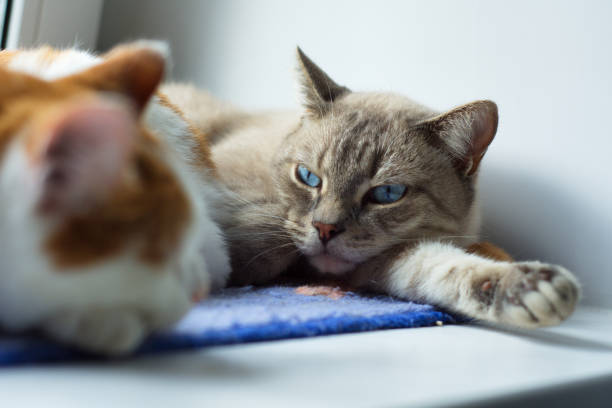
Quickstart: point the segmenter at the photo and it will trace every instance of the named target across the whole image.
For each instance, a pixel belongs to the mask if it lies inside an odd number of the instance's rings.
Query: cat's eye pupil
[[[406,186],[399,184],[391,184],[389,185],[384,185],[373,188],[369,193],[370,201],[379,204],[387,204],[395,202],[401,199],[404,195],[406,191]]]
[[[305,184],[311,187],[319,187],[321,184],[321,179],[316,175],[309,170],[309,169],[302,165],[298,165],[297,170],[298,178]]]

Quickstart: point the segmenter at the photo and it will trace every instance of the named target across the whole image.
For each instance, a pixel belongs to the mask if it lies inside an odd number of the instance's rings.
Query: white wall
[[[440,110],[479,98],[491,98],[499,104],[501,117],[499,132],[483,164],[482,179],[485,220],[485,237],[509,249],[519,259],[538,258],[565,265],[582,278],[586,303],[612,306],[612,158],[612,132],[607,121],[612,109],[612,24],[612,3],[603,1],[509,1],[334,1],[230,0],[222,1],[106,0],[98,45],[102,50],[121,40],[144,36],[170,39],[174,54],[174,77],[206,87],[219,96],[246,107],[266,108],[295,106],[295,86],[293,81],[294,49],[297,43],[339,82],[358,90],[390,90],[401,92]]]

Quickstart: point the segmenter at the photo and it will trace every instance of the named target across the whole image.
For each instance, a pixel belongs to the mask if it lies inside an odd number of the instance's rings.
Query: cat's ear
[[[118,183],[124,173],[138,131],[135,117],[130,112],[130,108],[123,105],[91,104],[85,102],[83,106],[73,106],[61,111],[50,121],[40,125],[35,134],[34,141],[29,144],[30,153],[40,176],[40,192],[37,209],[43,214],[60,216],[74,214],[89,210],[106,197]]]
[[[103,91],[117,92],[127,97],[134,105],[138,112],[142,111],[164,77],[165,69],[169,52],[166,44],[158,41],[140,41],[116,47],[103,56],[103,62],[87,70],[65,79],[66,82],[75,82],[87,87]]]
[[[49,83],[43,80],[28,74],[10,70],[1,66],[1,60],[0,62],[0,89],[0,104],[9,101],[13,98],[25,95],[31,94],[36,91],[47,89],[49,88]]]
[[[474,102],[458,107],[427,121],[427,127],[432,130],[455,159],[456,163],[466,175],[470,176],[476,173],[481,160],[494,137],[498,126],[498,114],[497,105],[491,101],[486,100]]]
[[[298,68],[302,90],[304,98],[304,105],[308,112],[316,116],[322,116],[329,111],[333,102],[341,96],[350,92],[348,88],[337,84],[321,69],[308,57],[304,53],[298,46],[297,50],[298,64]]]

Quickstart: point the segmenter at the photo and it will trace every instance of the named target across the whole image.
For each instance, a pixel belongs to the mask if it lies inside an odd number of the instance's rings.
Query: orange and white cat
[[[149,332],[173,324],[190,308],[193,298],[201,298],[213,286],[223,286],[230,270],[225,243],[215,221],[224,194],[216,185],[207,142],[164,96],[155,92],[163,76],[167,50],[163,43],[141,41],[115,48],[101,58],[79,50],[38,49],[0,52],[0,247],[0,329],[11,331],[39,328],[52,337],[92,351],[114,354],[133,350]]]

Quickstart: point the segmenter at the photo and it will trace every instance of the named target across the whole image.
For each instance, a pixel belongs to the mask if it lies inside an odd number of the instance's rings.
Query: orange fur
[[[133,49],[128,46],[116,48],[106,56],[104,63],[95,66],[77,75],[58,80],[59,86],[75,84],[101,91],[121,92],[129,94],[139,112],[143,109],[151,97],[152,90],[151,83],[156,87],[164,76],[164,61],[160,55],[150,50],[144,49]]]
[[[57,265],[63,267],[77,267],[101,260],[110,255],[114,255],[130,243],[137,242],[139,246],[135,249],[140,253],[142,261],[154,264],[165,261],[179,243],[182,231],[186,227],[190,214],[189,202],[173,174],[156,156],[151,150],[150,146],[143,146],[134,153],[134,169],[138,179],[136,183],[128,179],[115,189],[103,205],[85,214],[71,217],[61,224],[47,240],[45,245]]]
[[[50,64],[57,58],[61,55],[63,51],[55,49],[47,45],[45,45],[35,49],[29,50],[29,52],[35,54],[37,58],[41,64],[46,65]]]
[[[156,95],[158,97],[160,105],[170,108],[175,113],[184,121],[188,124],[189,132],[193,135],[194,139],[197,143],[197,151],[193,151],[194,155],[197,159],[197,163],[194,164],[215,170],[215,166],[211,156],[210,146],[207,135],[204,134],[191,123],[186,117],[184,113],[163,94],[158,92]]]
[[[32,49],[12,50],[4,50],[0,51],[0,66],[5,66],[9,64],[16,56],[21,55],[28,54],[35,57],[41,65],[47,65],[53,62],[57,58],[65,51],[58,50],[51,47],[47,45]]]
[[[469,246],[466,250],[468,253],[472,253],[477,255],[495,260],[502,261],[513,262],[514,260],[507,252],[500,248],[488,242],[479,242]]]
[[[163,160],[160,142],[139,122],[139,134],[125,175],[104,200],[83,214],[73,215],[62,220],[46,240],[44,246],[57,265],[63,268],[82,266],[99,261],[125,248],[134,246],[144,260],[151,263],[163,262],[177,246],[191,214],[190,203],[174,173]],[[0,68],[0,81],[3,85],[0,91],[0,161],[10,142],[17,137],[23,137],[28,155],[33,165],[39,161],[48,141],[46,131],[55,114],[65,105],[75,101],[96,99],[98,91],[113,91],[128,95],[135,104],[138,112],[142,110],[163,75],[163,62],[158,54],[145,50],[132,50],[125,48],[109,54],[106,61],[81,73],[54,81],[44,81],[28,75]],[[209,149],[201,135],[193,130],[193,136],[201,146],[200,158],[203,166],[212,168]],[[48,60],[56,58],[61,52],[46,48],[38,50]],[[16,53],[3,50],[0,54],[0,64],[6,64]],[[183,117],[178,108],[171,106],[175,112]]]
[[[11,51],[4,50],[0,51],[0,66],[5,66],[10,63],[10,62],[16,54],[17,56],[18,51]]]

